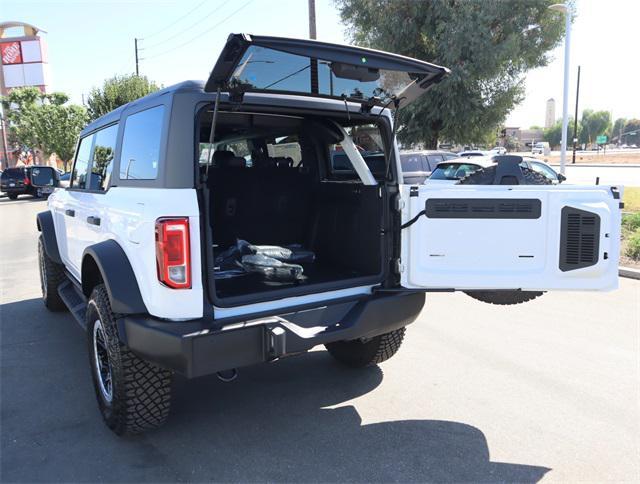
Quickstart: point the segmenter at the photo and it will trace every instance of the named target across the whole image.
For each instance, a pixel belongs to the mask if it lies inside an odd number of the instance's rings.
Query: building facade
[[[15,88],[29,86],[37,87],[43,92],[49,92],[50,80],[50,73],[46,40],[38,33],[45,32],[34,26],[23,22],[2,22],[0,26],[0,58],[2,66],[0,73],[0,90],[3,96]]]
[[[5,97],[14,89],[22,87],[35,87],[44,93],[50,92],[50,73],[46,40],[40,34],[46,32],[30,24],[23,22],[9,21],[11,22],[0,22],[0,94]],[[19,146],[9,146],[6,130],[6,117],[2,107],[0,107],[0,169],[5,169],[16,164],[19,160]]]
[[[555,121],[555,99],[551,98],[546,101],[545,122],[544,127],[549,128],[554,125]]]

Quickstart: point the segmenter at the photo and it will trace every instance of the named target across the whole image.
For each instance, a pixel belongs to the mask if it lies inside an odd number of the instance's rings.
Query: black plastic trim
[[[466,219],[538,219],[541,215],[541,201],[537,199],[523,199],[501,198],[494,199],[482,198],[432,198],[425,201],[425,214],[427,218]]]
[[[339,323],[327,325],[324,331],[309,335],[302,327],[288,320],[287,315],[225,326],[220,328],[205,320],[182,322],[166,322],[147,316],[125,316],[118,319],[120,340],[142,358],[191,378],[268,361],[284,356],[309,350],[315,346],[332,342],[377,336],[404,327],[415,320],[424,306],[425,293],[398,294],[373,296],[368,299],[346,306],[346,313],[338,314]],[[334,311],[331,306],[319,306],[316,317],[322,319],[323,311]]]
[[[49,211],[45,211],[37,214],[37,224],[38,230],[42,233],[43,237],[45,251],[48,257],[56,263],[62,264],[62,261],[59,252],[52,213]]]
[[[113,312],[119,314],[136,314],[148,312],[141,295],[139,287],[133,270],[124,251],[115,240],[107,240],[86,248],[83,254],[82,262],[83,282],[83,290],[85,286],[84,271],[88,258],[93,258],[99,270],[109,296]]]
[[[564,272],[592,266],[599,261],[600,216],[595,213],[571,207],[565,205],[561,212],[561,227],[560,242],[559,269]]]

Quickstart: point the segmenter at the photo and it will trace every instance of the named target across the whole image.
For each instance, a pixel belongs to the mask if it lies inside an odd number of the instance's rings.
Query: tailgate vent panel
[[[538,199],[489,199],[453,198],[449,199],[439,198],[431,198],[426,201],[425,210],[427,218],[460,218],[471,219],[475,218],[482,219],[536,219],[540,217],[541,213],[541,201]]]
[[[563,207],[561,214],[561,238],[559,267],[561,271],[568,271],[593,266],[598,262],[599,256],[600,222],[600,217],[594,213],[570,207]]]

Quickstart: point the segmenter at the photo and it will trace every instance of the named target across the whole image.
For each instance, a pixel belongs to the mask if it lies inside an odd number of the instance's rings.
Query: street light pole
[[[577,137],[578,110],[579,91],[580,83],[580,73],[582,67],[578,66],[577,82],[576,93],[575,112],[574,119],[573,142],[573,147],[572,164],[575,164],[576,153]]]
[[[563,108],[562,131],[561,150],[560,171],[563,175],[565,172],[568,128],[568,107],[569,85],[569,71],[570,51],[571,29],[571,10],[569,4],[554,4],[547,8],[561,12],[565,14],[565,41],[564,66]]]

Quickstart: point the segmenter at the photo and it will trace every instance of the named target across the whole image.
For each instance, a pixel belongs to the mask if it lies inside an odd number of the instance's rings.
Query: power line
[[[176,20],[171,22],[161,29],[156,31],[149,35],[148,35],[141,39],[141,40],[149,38],[154,36],[164,31],[169,27],[176,24],[188,16],[192,13],[207,1],[208,0],[204,0],[199,3],[196,6],[181,17]]]
[[[149,46],[146,46],[140,50],[152,49],[169,41],[174,39],[192,28],[197,26],[205,20],[211,16],[216,13],[230,2],[230,0],[226,0],[220,5],[215,8],[209,13],[200,19],[167,38]]]
[[[254,0],[249,0],[244,4],[219,22],[212,26],[190,39],[182,43],[160,53],[149,57],[142,58],[139,60],[149,60],[158,57],[162,56],[168,53],[178,49],[200,38],[207,33],[213,30],[221,25],[236,14],[248,6]]]

